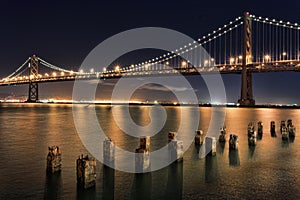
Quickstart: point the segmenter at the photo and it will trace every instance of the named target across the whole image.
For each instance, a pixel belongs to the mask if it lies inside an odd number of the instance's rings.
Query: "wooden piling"
[[[87,154],[85,157],[82,155],[77,159],[76,163],[77,175],[77,182],[79,186],[85,188],[85,189],[88,188],[95,186],[96,182],[96,161],[94,158],[90,158]]]
[[[62,162],[61,153],[61,152],[58,146],[51,146],[53,147],[48,147],[49,153],[48,151],[47,160],[47,172],[50,173],[54,173],[60,171],[61,171]]]

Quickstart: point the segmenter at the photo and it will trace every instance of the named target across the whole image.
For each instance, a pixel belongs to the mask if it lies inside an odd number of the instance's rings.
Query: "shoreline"
[[[110,106],[121,105],[140,106],[151,106],[155,105],[166,106],[176,106],[174,107],[181,106],[189,106],[208,107],[219,107],[238,108],[268,108],[287,109],[300,109],[300,106],[296,105],[277,105],[267,104],[265,105],[263,104],[251,106],[231,105],[222,105],[205,103],[205,104],[184,104],[164,103],[137,103],[103,103],[95,102],[97,103],[85,102],[36,102],[0,102],[0,106],[2,104],[27,104],[25,103],[34,104],[76,104],[80,105],[80,104],[84,105],[88,104],[89,105],[106,105]]]

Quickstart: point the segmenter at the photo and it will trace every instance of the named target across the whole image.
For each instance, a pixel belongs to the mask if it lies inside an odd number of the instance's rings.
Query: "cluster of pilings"
[[[96,183],[96,160],[88,155],[84,156],[80,155],[76,161],[76,165],[77,183],[79,187],[87,189],[86,188],[94,187]],[[136,172],[140,173],[149,172],[151,168],[150,157],[150,136],[140,137],[138,146],[135,150],[136,155],[135,160],[135,164]],[[215,137],[207,136],[204,134],[202,130],[196,130],[194,141],[196,147],[200,147],[204,151],[205,155],[212,156],[216,156],[216,145],[217,141]],[[177,132],[168,132],[168,143],[169,161],[183,161],[183,141],[177,139]],[[46,161],[47,167],[47,173],[53,174],[61,171],[62,163],[62,154],[60,148],[57,146],[48,147],[48,152]],[[107,137],[103,142],[103,163],[109,168],[113,170],[115,163],[115,146],[112,140]],[[257,131],[256,131],[254,122],[250,122],[247,127],[248,143],[249,146],[255,146],[258,139],[262,139],[263,133],[263,123],[259,120],[257,123]],[[296,129],[291,119],[286,121],[282,120],[280,124],[280,132],[282,136],[282,140],[285,141],[293,140],[296,133]],[[231,159],[232,165],[238,165],[239,162],[237,158],[238,142],[238,136],[235,134],[230,134],[229,141],[229,155]],[[219,143],[224,145],[226,142],[226,126],[220,129]],[[272,137],[276,137],[276,126],[275,121],[270,121],[270,133]],[[200,158],[200,151],[199,156]]]
[[[292,140],[293,142],[296,133],[296,129],[294,125],[293,124],[291,119],[288,119],[287,122],[287,124],[285,120],[282,120],[280,124],[280,132],[282,136],[282,140],[285,141],[287,141]]]
[[[200,150],[199,145],[201,147],[205,144],[205,148],[201,148],[202,152],[199,152],[199,157],[201,157],[205,154],[206,155],[210,155],[214,156],[216,151],[216,139],[213,137],[205,136],[205,135],[202,130],[197,130],[195,135],[194,142],[195,146],[199,148]],[[257,140],[261,140],[263,136],[263,124],[260,120],[257,123],[257,130],[256,132],[255,123],[251,121],[248,125],[247,129],[248,143],[249,146],[254,146],[257,144]],[[289,140],[293,141],[294,138],[296,133],[296,129],[294,125],[293,124],[291,119],[288,119],[287,122],[283,120],[280,124],[280,132],[282,136],[282,140],[285,141],[289,141]],[[229,143],[229,150],[238,150],[238,135],[234,134],[230,134]],[[219,139],[219,143],[224,147],[224,143],[226,142],[226,127],[224,126],[220,131]],[[276,137],[276,129],[275,122],[271,120],[270,127],[270,132],[272,137]]]
[[[95,186],[96,178],[96,162],[94,158],[90,158],[89,156],[86,156],[80,155],[76,162],[77,182],[80,187],[87,188]],[[48,147],[48,151],[46,162],[46,170],[48,175],[54,174],[61,171],[62,163],[62,154],[60,148],[57,146]]]
[[[76,163],[76,168],[77,184],[79,188],[87,189],[96,186],[96,161],[94,158],[87,155],[85,156],[82,155],[77,158]],[[143,136],[145,137],[140,137],[138,146],[135,150],[135,164],[136,172],[140,173],[149,172],[151,168],[150,157],[150,136]],[[169,161],[183,161],[183,142],[177,139],[177,132],[169,132],[168,139]],[[115,164],[115,146],[112,140],[107,137],[103,142],[103,161],[105,170],[112,170],[113,172],[109,174],[115,173],[113,169]],[[61,152],[58,146],[49,147],[49,152],[47,156],[47,171],[51,174],[61,170],[62,163]]]

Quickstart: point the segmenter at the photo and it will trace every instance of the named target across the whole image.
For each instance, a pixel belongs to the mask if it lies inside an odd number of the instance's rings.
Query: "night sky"
[[[82,1],[78,2],[70,1],[0,1],[0,22],[1,28],[0,47],[0,77],[4,77],[11,73],[31,55],[35,54],[52,63],[67,69],[77,69],[91,50],[105,39],[126,30],[141,27],[162,27],[176,30],[196,39],[214,30],[241,15],[245,11],[261,16],[270,17],[287,21],[300,23],[300,1],[290,0],[281,1],[277,0],[269,1],[256,0],[246,1],[241,0],[229,1],[161,1],[132,1]],[[276,73],[254,74],[253,79],[253,85],[254,95],[257,103],[295,103],[300,104],[300,94],[299,89],[300,73],[287,72],[283,73]],[[47,98],[71,98],[72,92],[72,82],[66,83],[56,83],[40,84],[40,96]],[[226,88],[228,102],[236,102],[240,94],[240,75],[223,75]],[[137,92],[136,98],[142,99],[146,96],[157,98],[161,96],[170,98],[166,92],[156,87],[148,87]],[[3,97],[8,94],[27,95],[27,85],[23,86],[1,87],[0,93]],[[99,98],[105,99],[109,97],[109,91],[113,88],[112,81],[104,85]],[[190,77],[191,84],[198,90],[201,85],[197,83],[197,77]],[[202,94],[200,101],[209,101],[209,98]],[[142,60],[132,60],[133,64]]]

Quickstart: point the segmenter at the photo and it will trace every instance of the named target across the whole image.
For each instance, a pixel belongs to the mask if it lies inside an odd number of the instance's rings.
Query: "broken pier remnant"
[[[85,188],[89,188],[95,186],[96,182],[96,161],[94,158],[90,158],[87,154],[85,157],[82,155],[77,159],[76,163],[77,175],[77,184],[81,187]]]
[[[52,173],[56,172],[61,171],[62,162],[61,153],[61,152],[58,146],[51,146],[53,147],[48,147],[49,153],[48,151],[47,160],[47,171],[48,173]]]

